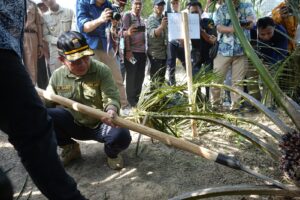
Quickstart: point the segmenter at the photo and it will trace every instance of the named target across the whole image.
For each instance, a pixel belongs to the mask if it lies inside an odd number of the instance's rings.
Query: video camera
[[[251,22],[243,20],[241,21],[240,22],[240,26],[243,27],[249,26],[251,23]]]
[[[119,21],[121,18],[121,10],[119,6],[117,5],[113,5],[112,10],[113,11],[112,14],[112,19],[115,20]]]

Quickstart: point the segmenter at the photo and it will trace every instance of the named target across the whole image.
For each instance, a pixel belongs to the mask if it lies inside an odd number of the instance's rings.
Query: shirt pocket
[[[72,19],[68,18],[63,18],[61,21],[61,28],[62,32],[70,31],[72,26]]]
[[[56,87],[57,95],[59,95],[66,98],[71,99],[72,99],[74,91],[73,93],[73,87],[70,85],[59,85],[57,86]]]
[[[52,22],[51,20],[48,24],[49,29],[50,33],[50,35],[56,36],[57,38],[58,34],[58,30],[56,29],[58,29],[57,24],[54,20]]]

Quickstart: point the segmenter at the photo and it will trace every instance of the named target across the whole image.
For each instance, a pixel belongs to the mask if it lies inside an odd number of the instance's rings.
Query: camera
[[[243,27],[251,25],[250,24],[250,22],[246,21],[240,21],[240,26]]]
[[[113,5],[112,10],[113,11],[112,14],[112,19],[115,20],[119,21],[121,18],[121,10],[119,6],[115,5]]]
[[[166,11],[165,11],[163,16],[166,17],[167,17],[168,12]]]
[[[137,32],[145,32],[146,27],[144,26],[137,26],[136,28]]]

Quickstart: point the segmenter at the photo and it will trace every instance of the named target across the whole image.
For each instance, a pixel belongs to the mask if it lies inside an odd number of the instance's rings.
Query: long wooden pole
[[[265,176],[257,173],[244,166],[237,160],[233,158],[223,154],[214,152],[210,150],[187,141],[176,138],[174,136],[168,135],[162,132],[128,120],[126,120],[120,117],[115,117],[112,122],[121,127],[129,129],[158,140],[166,144],[197,155],[207,159],[237,170],[241,170],[254,176],[261,179],[268,181],[281,188],[286,188],[285,185],[275,180]],[[36,88],[38,95],[46,99],[57,103],[64,106],[72,109],[79,112],[90,116],[100,120],[103,117],[109,117],[108,114],[100,110],[89,107],[74,101],[55,94],[51,94],[42,89]]]
[[[185,56],[186,72],[187,76],[188,96],[189,104],[192,105],[191,109],[191,113],[195,111],[195,106],[193,103],[193,95],[192,78],[193,80],[192,73],[191,55],[190,44],[189,28],[188,23],[188,15],[186,12],[182,12],[182,18],[183,28],[184,44]],[[195,137],[197,136],[197,130],[196,121],[192,119],[191,122],[192,136]]]

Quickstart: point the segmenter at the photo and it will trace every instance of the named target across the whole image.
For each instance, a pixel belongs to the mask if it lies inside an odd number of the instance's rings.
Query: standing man
[[[125,13],[123,17],[123,26],[124,30],[128,30],[132,26],[136,27],[136,32],[132,33],[132,35],[125,37],[125,57],[124,61],[126,72],[126,87],[127,99],[131,107],[135,107],[138,102],[139,98],[141,92],[145,74],[146,58],[146,51],[145,28],[145,23],[141,16],[142,8],[142,0],[132,0],[132,7],[131,11]]]
[[[60,6],[60,5],[56,3],[56,0],[42,0],[42,1],[49,9],[49,11],[43,14],[44,23],[43,26],[43,33],[44,39],[49,45],[50,58],[49,61],[49,66],[51,74],[52,74],[54,70],[61,66],[61,64],[59,60],[58,59],[58,53],[56,45],[58,37],[63,33],[63,32],[68,31],[75,27],[75,21],[74,23],[75,18],[74,13],[71,9],[64,8]]]
[[[0,99],[1,108],[0,117],[0,128],[4,133],[8,135],[8,139],[17,151],[21,161],[35,184],[48,200],[85,200],[78,190],[74,181],[65,171],[61,163],[57,154],[57,147],[51,119],[48,115],[47,111],[35,90],[31,80],[22,62],[22,51],[25,15],[26,15],[26,0],[15,0],[13,1],[3,1],[0,5],[0,61],[1,65],[0,70],[0,89],[3,94]]]
[[[89,58],[95,53],[89,47],[83,35],[78,32],[71,31],[63,33],[59,38],[57,45],[60,57],[59,58],[64,65],[54,72],[46,91],[57,94],[64,97],[94,108],[105,111],[112,117],[110,118],[96,119],[71,109],[60,107],[48,109],[49,114],[53,119],[58,144],[63,150],[61,156],[62,161],[64,165],[68,165],[71,161],[81,157],[79,144],[72,139],[85,140],[94,140],[100,142],[105,143],[104,148],[107,158],[108,166],[115,170],[123,168],[123,159],[119,153],[128,147],[131,141],[131,137],[128,129],[118,128],[110,121],[117,115],[120,108],[119,98],[119,94],[110,70],[106,65],[96,60]]]
[[[176,83],[175,77],[176,65],[176,59],[178,58],[181,62],[184,68],[185,66],[185,57],[183,41],[181,38],[181,40],[177,39],[178,40],[173,40],[169,42],[168,43],[167,68],[168,84],[171,85],[175,85]],[[178,0],[172,0],[170,1],[171,5],[171,12],[174,13],[180,13],[180,1]]]
[[[149,17],[147,21],[148,25],[147,26],[148,50],[148,55],[151,63],[150,74],[151,81],[155,80],[161,83],[163,83],[165,79],[166,66],[167,54],[167,42],[168,44],[167,36],[168,32],[167,31],[167,16],[164,16],[163,13],[165,5],[165,0],[154,0],[153,9],[153,13]]]
[[[240,42],[238,38],[234,33],[235,31],[231,22],[227,5],[223,4],[217,11],[215,21],[218,32],[222,35],[220,36],[218,54],[216,58],[214,59],[213,68],[222,78],[217,82],[222,84],[231,65],[232,69],[232,77],[233,87],[238,88],[242,90],[242,87],[237,85],[244,79],[248,69],[248,62],[247,58],[244,53],[243,49]],[[240,2],[239,0],[232,0],[236,10],[239,19],[242,24],[242,26],[245,36],[250,40],[250,29],[254,26],[255,15],[254,10],[252,4]],[[220,88],[211,88],[211,98],[213,107],[218,108],[221,102],[220,93]],[[235,93],[231,93],[231,110],[234,111],[240,109],[240,95]]]
[[[27,14],[24,32],[24,61],[25,65],[27,68],[33,83],[34,84],[38,83],[37,82],[37,65],[38,57],[44,56],[43,55],[43,42],[42,38],[43,34],[42,29],[42,18],[41,14],[38,9],[36,4],[30,0],[26,0],[27,6]]]
[[[194,14],[198,14],[200,23],[201,24],[200,29],[200,39],[191,39],[192,48],[191,52],[192,64],[193,69],[192,67],[193,76],[197,74],[203,66],[204,68],[205,66],[205,71],[211,71],[213,66],[213,59],[210,58],[209,54],[209,50],[212,46],[217,40],[217,34],[216,29],[214,23],[212,19],[208,18],[201,19],[202,11],[202,7],[201,3],[196,0],[189,0],[187,4],[187,7],[190,13]],[[210,88],[206,87],[206,98],[208,101],[209,97],[209,89]]]
[[[272,10],[272,17],[276,24],[279,24],[283,26],[286,30],[290,38],[289,39],[288,47],[289,53],[292,53],[296,48],[296,43],[295,38],[296,40],[296,34],[298,23],[298,19],[296,15],[293,13],[299,12],[299,5],[294,4],[293,1],[289,0],[284,0],[286,1],[282,2]]]
[[[114,9],[111,3],[107,0],[77,0],[76,7],[77,25],[79,29],[80,33],[84,35],[90,48],[94,50],[95,55],[94,56],[95,58],[110,67],[112,72],[113,78],[116,83],[120,93],[121,107],[125,109],[129,105],[126,96],[125,89],[119,66],[114,55],[112,48],[112,43],[110,35],[110,29],[111,25],[110,21],[113,16],[113,11]]]

